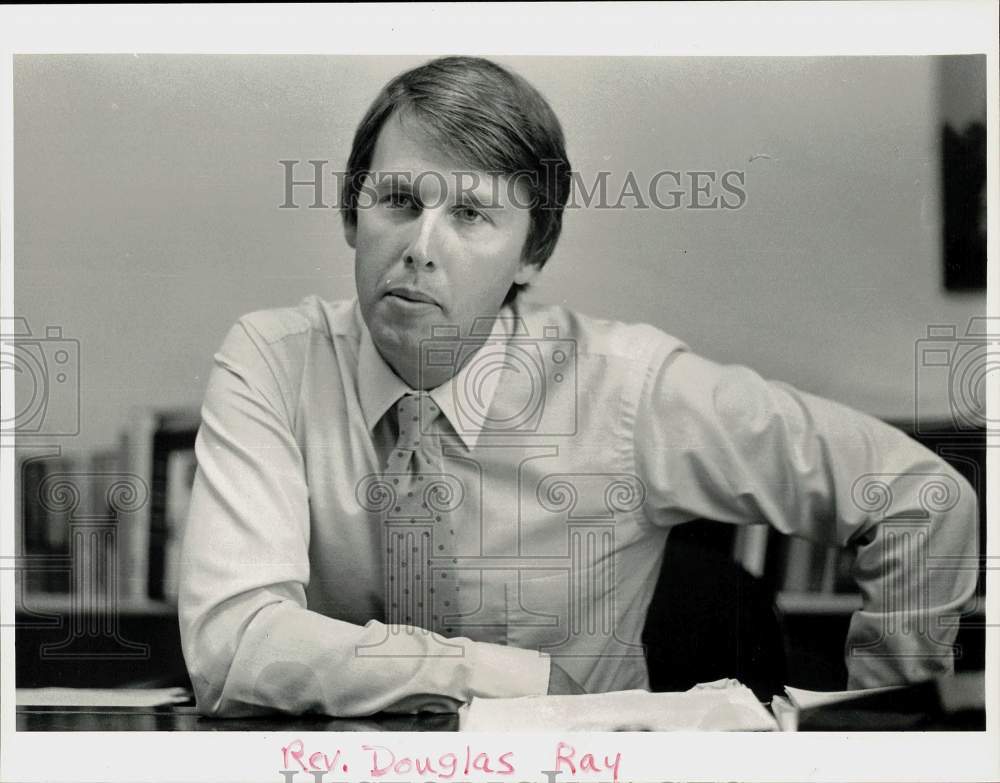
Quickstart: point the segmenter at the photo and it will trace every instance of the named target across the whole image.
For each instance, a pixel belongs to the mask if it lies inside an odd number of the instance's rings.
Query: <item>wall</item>
[[[933,58],[500,58],[544,91],[564,123],[573,167],[587,177],[609,169],[613,195],[631,168],[643,181],[659,170],[745,170],[746,204],[739,210],[580,209],[567,213],[563,240],[532,295],[603,316],[652,322],[717,360],[744,362],[767,374],[882,416],[910,417],[914,406],[914,346],[930,324],[958,324],[985,309],[982,294],[948,294],[941,289],[937,65]],[[285,195],[281,159],[325,159],[342,166],[356,122],[384,80],[424,58],[384,58],[120,55],[116,56],[19,56],[15,65],[15,307],[36,333],[53,324],[80,341],[82,428],[68,448],[89,449],[114,442],[129,408],[198,404],[213,352],[233,319],[252,309],[294,303],[310,292],[333,298],[353,295],[352,259],[334,209],[277,209]],[[929,393],[936,413],[948,412],[947,389]]]

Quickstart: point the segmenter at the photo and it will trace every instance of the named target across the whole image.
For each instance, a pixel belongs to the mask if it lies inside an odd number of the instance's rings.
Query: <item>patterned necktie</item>
[[[398,435],[396,443],[387,459],[384,479],[391,488],[394,502],[386,518],[387,590],[386,610],[389,623],[402,626],[417,626],[452,636],[454,629],[447,617],[457,611],[457,584],[454,570],[442,566],[453,547],[443,544],[453,532],[442,497],[454,495],[453,479],[442,471],[439,437],[433,433],[441,411],[427,393],[405,394],[396,404]]]
[[[422,473],[432,472],[432,467],[439,462],[430,447],[433,439],[430,434],[434,421],[440,414],[440,410],[428,394],[424,393],[405,394],[396,404],[398,435],[396,443],[387,460],[386,473],[396,475],[410,474],[415,478]],[[403,499],[412,499],[416,494],[411,488]]]

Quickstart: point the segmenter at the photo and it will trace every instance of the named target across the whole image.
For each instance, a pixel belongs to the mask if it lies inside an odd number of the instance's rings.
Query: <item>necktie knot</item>
[[[434,421],[440,414],[440,410],[429,394],[422,392],[414,394],[409,393],[400,398],[396,405],[398,429],[397,449],[415,450],[419,449],[423,438],[429,435]]]

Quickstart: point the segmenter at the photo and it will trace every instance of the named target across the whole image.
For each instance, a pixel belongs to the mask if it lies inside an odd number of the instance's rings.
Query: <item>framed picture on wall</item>
[[[942,179],[944,284],[946,289],[955,291],[986,290],[986,224],[987,220],[986,177],[986,122],[985,57],[980,55],[941,57],[940,93],[942,104],[941,155]]]

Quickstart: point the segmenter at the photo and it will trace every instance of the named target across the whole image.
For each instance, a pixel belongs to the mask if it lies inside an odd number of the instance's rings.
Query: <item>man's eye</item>
[[[393,209],[407,209],[415,207],[416,203],[411,195],[403,193],[388,193],[381,198],[381,203]]]
[[[484,215],[477,209],[470,207],[459,207],[456,212],[457,217],[463,222],[470,223],[475,223],[485,219]]]

